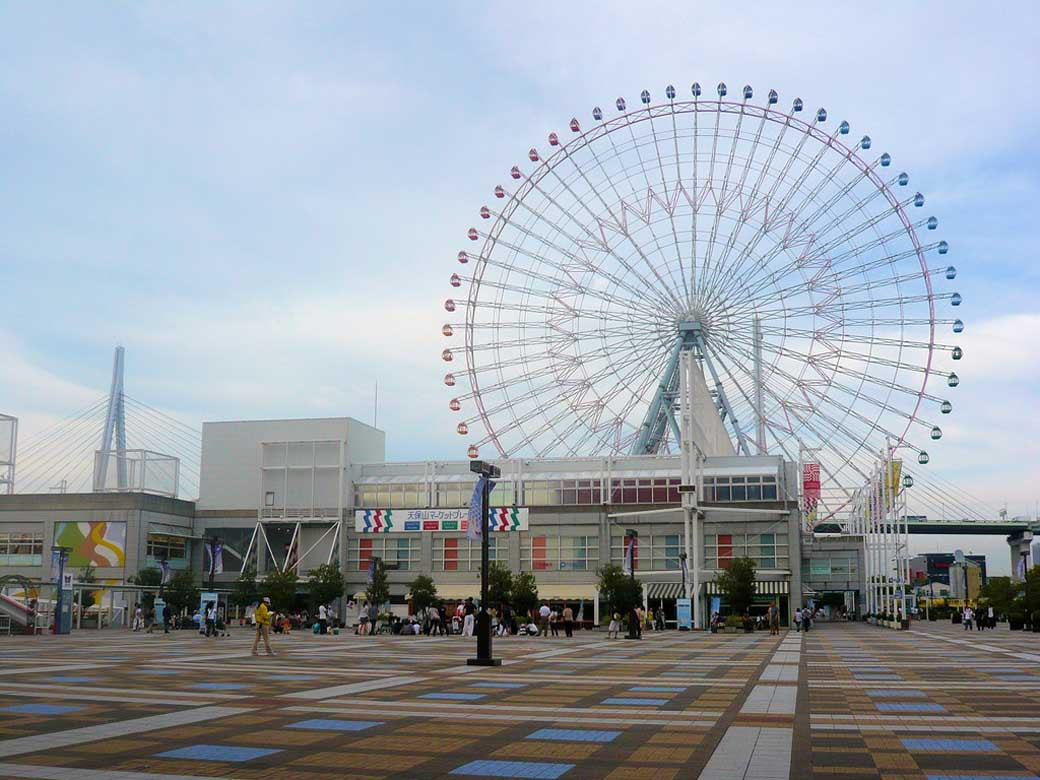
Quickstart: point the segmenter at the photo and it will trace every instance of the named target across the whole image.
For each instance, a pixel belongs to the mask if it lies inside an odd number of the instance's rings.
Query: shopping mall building
[[[392,602],[404,611],[410,582],[419,574],[431,574],[442,597],[456,599],[479,595],[480,546],[464,533],[466,513],[475,480],[468,461],[385,462],[385,433],[351,418],[217,422],[203,424],[200,494],[196,502],[145,492],[0,495],[0,574],[20,574],[33,580],[52,581],[51,547],[68,546],[73,570],[91,564],[116,602],[133,600],[117,588],[142,568],[167,560],[172,568],[209,573],[204,544],[215,539],[222,545],[223,572],[214,576],[217,589],[230,586],[244,566],[255,566],[260,576],[271,568],[295,568],[303,580],[316,565],[338,560],[346,576],[349,596],[365,591],[371,559],[379,557],[387,567]],[[609,562],[621,564],[625,529],[638,531],[635,568],[647,602],[674,617],[675,599],[683,594],[680,555],[685,548],[679,456],[625,456],[619,457],[497,460],[502,476],[491,493],[491,506],[509,508],[489,536],[491,559],[536,576],[540,597],[584,603],[586,617],[598,613],[597,569]],[[709,457],[703,467],[701,547],[697,554],[703,615],[718,605],[714,578],[733,558],[749,556],[757,566],[757,598],[762,607],[775,599],[785,615],[823,592],[846,592],[850,607],[862,602],[862,547],[855,538],[804,539],[800,531],[797,465],[778,456]]]

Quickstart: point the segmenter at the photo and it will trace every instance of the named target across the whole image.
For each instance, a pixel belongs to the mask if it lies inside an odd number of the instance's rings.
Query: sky
[[[389,459],[462,458],[465,442],[454,433],[440,358],[446,282],[479,208],[532,146],[596,105],[689,82],[744,84],[802,99],[870,134],[911,176],[941,224],[963,297],[960,382],[940,446],[930,446],[933,471],[1010,515],[1034,514],[1040,495],[1040,329],[1038,241],[1040,13],[1035,3],[1003,3],[1000,13],[972,3],[797,4],[655,3],[396,4],[192,3],[110,3],[89,5],[0,3],[0,410],[20,418],[22,440],[99,398],[107,389],[113,345],[126,345],[127,393],[197,426],[202,420],[347,415],[372,423],[378,381],[378,421],[388,434]],[[1007,557],[1003,539],[919,537],[921,550],[954,543]]]

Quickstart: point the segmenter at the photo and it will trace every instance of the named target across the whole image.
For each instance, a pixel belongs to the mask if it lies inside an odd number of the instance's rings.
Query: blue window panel
[[[451,700],[476,700],[484,698],[487,694],[465,693],[428,693],[419,696],[419,698],[428,699]]]
[[[544,728],[530,734],[524,739],[582,742],[610,742],[622,733],[621,731],[580,729],[564,729]]]
[[[70,683],[82,683],[97,682],[100,678],[92,677],[70,676],[55,676],[47,678],[48,681]]]
[[[311,675],[291,674],[277,674],[268,676],[267,679],[286,681],[306,681],[316,679],[316,677]]]
[[[498,688],[515,689],[527,687],[526,684],[519,683],[499,682],[480,682],[471,684],[469,687],[489,688]]]
[[[683,686],[635,686],[628,689],[631,692],[658,693],[670,692],[675,693],[682,692],[687,689]]]
[[[228,683],[211,682],[207,683],[197,683],[192,687],[205,690],[234,690],[243,689],[249,687],[245,684],[239,683]]]
[[[659,706],[667,703],[668,700],[655,698],[638,698],[616,697],[604,699],[603,704],[644,706]]]
[[[281,752],[279,749],[258,748],[223,745],[198,744],[157,754],[157,757],[167,758],[231,762],[244,762]]]
[[[946,708],[939,704],[929,703],[907,703],[885,702],[878,702],[874,705],[880,711],[905,712],[947,712]]]
[[[20,704],[0,708],[0,712],[9,712],[22,714],[45,715],[57,715],[80,710],[85,708],[81,706],[65,705],[43,704]]]
[[[925,691],[908,689],[876,689],[866,691],[867,695],[873,697],[889,697],[912,698],[922,698],[926,696]]]
[[[560,777],[575,766],[575,764],[514,761],[478,760],[470,762],[452,770],[451,774],[491,777],[524,778],[531,778],[553,780]]]
[[[313,730],[340,731],[360,731],[381,725],[385,722],[375,721],[362,721],[331,719],[322,719],[311,719],[297,722],[288,725],[289,728]]]
[[[930,752],[958,751],[965,752],[999,752],[999,748],[992,742],[984,739],[978,740],[911,738],[901,738],[904,747],[911,751]]]

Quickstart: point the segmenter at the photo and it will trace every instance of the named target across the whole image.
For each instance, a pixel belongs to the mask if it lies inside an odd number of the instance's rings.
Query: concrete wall
[[[262,442],[331,440],[346,442],[347,462],[358,458],[377,463],[385,458],[385,433],[351,418],[317,418],[315,419],[208,422],[203,424],[200,495],[198,503],[199,510],[239,510],[259,507],[260,498],[260,446]]]

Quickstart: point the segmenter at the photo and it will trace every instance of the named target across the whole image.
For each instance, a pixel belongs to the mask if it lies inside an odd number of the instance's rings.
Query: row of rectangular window
[[[187,559],[188,555],[187,538],[149,534],[147,541],[147,547],[146,551],[148,556],[160,561],[164,559],[170,561]]]
[[[605,501],[602,481],[593,479],[535,480],[524,481],[519,495],[514,481],[497,482],[491,496],[492,504],[498,506],[538,506],[624,504],[676,504],[680,502],[678,478],[630,478],[611,480]],[[777,499],[777,482],[774,476],[745,476],[741,477],[709,477],[704,479],[705,501],[721,502],[734,501],[773,501]],[[355,505],[359,508],[425,508],[429,503],[429,494],[425,483],[389,483],[378,485],[358,485],[355,489]],[[436,508],[453,508],[468,506],[473,488],[470,483],[437,483],[432,497]]]
[[[0,566],[41,566],[43,554],[43,534],[28,532],[5,532],[0,534]]]

